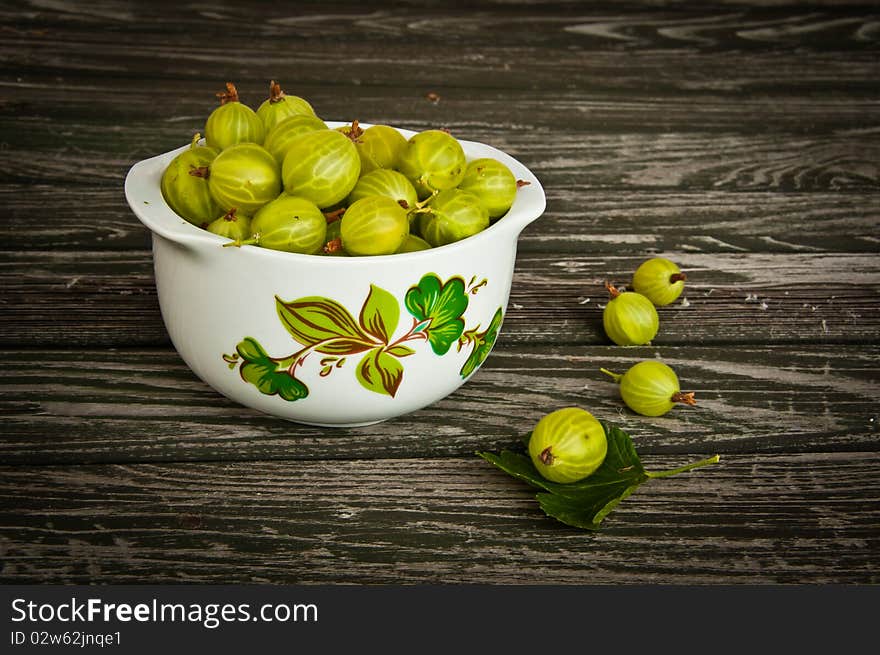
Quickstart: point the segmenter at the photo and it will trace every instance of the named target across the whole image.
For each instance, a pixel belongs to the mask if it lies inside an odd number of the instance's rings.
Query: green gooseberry
[[[610,299],[603,311],[603,326],[608,337],[616,344],[622,346],[644,345],[649,343],[656,335],[659,330],[659,317],[653,303],[643,295],[631,291],[620,292],[606,281],[606,287],[610,295]]]
[[[293,253],[316,254],[320,252],[326,241],[327,222],[323,212],[309,199],[283,193],[275,199],[263,206],[254,216],[251,222],[251,237],[240,241],[237,245],[256,245],[270,249]]]
[[[289,117],[296,115],[302,115],[316,117],[314,110],[309,102],[298,96],[286,95],[278,84],[273,79],[270,83],[269,96],[258,108],[256,113],[263,123],[266,133],[270,132],[278,123]]]
[[[518,186],[516,178],[507,166],[494,159],[488,158],[481,158],[469,162],[464,176],[457,188],[473,193],[487,209],[490,220],[498,219],[509,211],[516,197]]]
[[[342,217],[340,229],[342,245],[347,253],[354,256],[387,255],[396,253],[404,243],[409,233],[410,224],[407,211],[392,199],[382,196],[370,196],[361,199],[349,206]]]
[[[224,211],[235,207],[244,214],[254,215],[258,209],[278,196],[281,191],[281,176],[277,163],[270,153],[261,146],[253,143],[240,143],[226,148],[212,162],[208,179],[210,192]]]
[[[654,257],[643,262],[636,270],[633,277],[633,290],[647,297],[655,306],[663,306],[671,304],[681,295],[687,278],[675,263],[668,259],[661,257]]]
[[[419,219],[419,231],[423,239],[434,247],[450,244],[478,233],[489,226],[488,211],[474,194],[456,189],[450,189],[438,193],[428,203]]]
[[[352,190],[348,197],[349,204],[367,196],[384,196],[395,200],[405,209],[415,208],[418,202],[417,194],[411,182],[402,174],[396,171],[387,169],[376,169],[361,176]]]
[[[242,214],[238,214],[236,209],[232,208],[227,213],[208,224],[206,230],[223,237],[236,241],[241,241],[251,236],[251,219],[247,216]]]
[[[349,256],[342,246],[341,233],[341,220],[335,220],[327,223],[326,230],[325,243],[322,247],[321,254],[328,256]]]
[[[682,393],[677,375],[671,367],[659,361],[653,360],[646,360],[637,363],[631,367],[622,375],[614,373],[604,368],[599,370],[615,379],[619,384],[619,390],[623,401],[630,409],[639,414],[652,417],[662,416],[668,412],[678,403],[696,405],[693,392]]]
[[[163,172],[160,183],[160,188],[164,199],[173,211],[187,221],[199,227],[204,227],[223,211],[210,193],[208,179],[210,166],[219,152],[215,149],[199,144],[200,134],[196,133],[189,148],[179,154],[171,161]]]
[[[420,199],[425,199],[435,191],[441,191],[454,188],[459,184],[464,176],[467,165],[466,156],[459,142],[447,132],[437,129],[424,131],[411,136],[400,155],[397,169],[409,179],[416,189]]]
[[[265,129],[262,121],[251,108],[240,102],[236,87],[230,82],[226,82],[227,91],[216,94],[220,100],[220,106],[214,109],[207,119],[205,129],[206,145],[222,150],[239,143],[251,143],[262,144],[265,136]]]
[[[608,450],[607,437],[601,423],[591,414],[585,410],[575,407],[567,407],[552,412],[542,417],[535,426],[529,439],[528,450],[532,462],[541,475],[551,481],[561,483],[571,483],[584,479],[596,471],[604,461]]]
[[[299,135],[290,143],[282,165],[282,177],[285,190],[289,193],[308,198],[321,208],[329,207],[345,199],[354,187],[360,175],[360,159],[354,144],[347,136],[335,130],[319,130]]]
[[[310,132],[329,129],[327,125],[318,117],[298,114],[287,117],[280,121],[268,132],[263,145],[275,158],[281,166],[290,144],[297,136]]]
[[[395,253],[402,253],[415,252],[430,249],[431,245],[423,239],[413,234],[409,234],[403,244]]]
[[[363,130],[356,120],[350,125],[341,127],[337,129],[351,138],[355,144],[361,159],[361,176],[377,169],[392,169],[397,166],[402,152],[406,146],[407,140],[400,132],[391,126],[378,124]]]

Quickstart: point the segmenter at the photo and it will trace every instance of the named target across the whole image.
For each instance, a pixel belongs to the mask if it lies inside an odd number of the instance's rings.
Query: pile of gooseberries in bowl
[[[508,302],[519,233],[545,211],[544,191],[533,173],[510,155],[487,144],[460,139],[440,127],[415,131],[381,123],[322,120],[307,99],[286,93],[273,80],[267,97],[254,108],[241,101],[234,83],[227,83],[198,133],[186,135],[189,144],[136,163],[126,177],[126,196],[133,213],[152,231],[154,267],[160,308],[173,345],[190,368],[217,391],[244,405],[291,420],[316,425],[363,425],[405,414],[438,401],[459,387],[482,365],[498,337]]]

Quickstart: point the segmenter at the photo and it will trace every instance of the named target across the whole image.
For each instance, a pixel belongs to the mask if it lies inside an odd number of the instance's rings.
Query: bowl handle
[[[176,243],[189,247],[194,247],[201,243],[213,243],[211,234],[192,225],[172,211],[162,196],[160,188],[161,177],[169,160],[169,154],[174,155],[176,151],[135,163],[130,169],[125,180],[125,193],[128,204],[139,220],[154,233]]]

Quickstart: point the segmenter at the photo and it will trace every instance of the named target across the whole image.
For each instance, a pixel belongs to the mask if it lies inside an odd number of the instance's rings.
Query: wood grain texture
[[[656,345],[818,342],[822,343],[872,343],[880,332],[880,262],[875,254],[825,253],[707,253],[679,251],[658,253],[675,259],[690,278],[683,299],[659,310],[661,329],[654,341]],[[0,344],[7,346],[91,345],[167,345],[168,338],[159,312],[150,252],[61,251],[57,252],[0,252]],[[636,268],[648,255],[619,257],[613,254],[589,256],[538,252],[518,255],[504,331],[506,340],[514,342],[599,345],[609,343],[602,327],[602,308],[608,299],[604,280],[627,287]],[[265,292],[286,297],[284,290],[271,289]]]
[[[0,582],[108,582],[880,584],[880,438],[877,406],[880,378],[880,14],[874,0],[753,0],[592,3],[558,0],[478,0],[462,10],[440,1],[274,3],[72,3],[32,0],[0,4],[0,467]],[[300,426],[256,413],[223,398],[197,379],[173,351],[160,318],[148,234],[124,203],[123,180],[132,163],[188,143],[216,103],[215,92],[232,79],[252,107],[263,101],[271,78],[309,101],[326,120],[381,122],[417,130],[435,127],[503,149],[531,168],[546,189],[547,212],[521,234],[513,287],[501,337],[482,369],[452,396],[418,412],[367,428],[330,430]],[[648,468],[657,470],[721,452],[722,463],[679,477],[651,482],[619,506],[596,535],[570,529],[542,515],[528,488],[475,457],[474,451],[515,447],[543,413],[568,404],[586,407],[629,431]],[[652,347],[611,347],[600,328],[605,279],[626,286],[636,266],[653,253],[671,257],[690,275],[683,300],[660,310],[661,330]],[[657,357],[671,364],[700,403],[652,420],[628,412],[600,367],[621,371],[639,359]]]
[[[373,426],[347,429],[315,428],[275,419],[227,400],[198,380],[173,351],[53,352],[49,358],[35,351],[7,352],[3,354],[0,393],[5,437],[0,446],[0,463],[125,462],[196,460],[296,459],[463,456],[478,450],[516,447],[544,413],[565,406],[581,406],[627,430],[645,453],[687,452],[696,447],[725,453],[863,450],[880,450],[876,399],[880,391],[880,351],[876,346],[699,348],[527,347],[501,341],[478,373],[451,396],[425,409]],[[633,362],[659,357],[677,371],[683,388],[697,392],[698,407],[679,407],[659,419],[637,416],[622,405],[614,382],[598,370],[603,367],[623,373]]]
[[[548,584],[877,583],[880,579],[880,486],[874,473],[880,462],[877,452],[844,454],[729,456],[717,464],[682,476],[651,481],[620,504],[595,535],[572,529],[544,516],[528,487],[476,458],[305,462],[63,467],[0,468],[0,578],[4,582],[154,582],[379,583],[461,583]],[[697,458],[645,457],[648,470],[663,470]]]
[[[852,253],[880,251],[880,199],[873,193],[784,193],[707,191],[679,192],[630,190],[625,193],[591,188],[586,184],[557,184],[557,175],[549,170],[541,176],[548,204],[545,214],[521,234],[517,247],[521,253],[645,255],[652,252],[803,253],[831,252]],[[0,225],[0,251],[142,251],[150,249],[150,232],[135,218],[116,184],[53,187],[46,184],[0,184],[0,202],[7,211]],[[44,212],[47,197],[51,197],[59,211]]]

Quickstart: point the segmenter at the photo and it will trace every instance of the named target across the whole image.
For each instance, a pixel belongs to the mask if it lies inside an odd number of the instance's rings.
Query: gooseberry
[[[409,233],[409,223],[408,212],[394,200],[383,196],[370,196],[359,200],[349,206],[342,217],[340,226],[342,245],[347,253],[354,256],[387,255],[396,253],[405,241]]]
[[[237,245],[256,245],[266,248],[294,253],[317,254],[325,243],[327,225],[325,216],[313,202],[305,198],[283,193],[257,211],[251,222],[251,237],[240,241]]]
[[[431,245],[423,239],[413,234],[409,234],[403,244],[396,252],[401,253],[413,252],[430,249]]]
[[[291,116],[300,115],[315,117],[315,112],[310,103],[298,96],[286,95],[278,84],[273,79],[270,83],[269,96],[258,108],[256,113],[263,123],[266,133],[273,129],[278,123]]]
[[[454,188],[459,184],[464,176],[467,163],[465,153],[457,140],[447,132],[440,130],[427,130],[411,136],[401,154],[397,169],[413,183],[421,199],[427,198],[433,192]]]
[[[659,317],[653,304],[643,295],[630,291],[620,292],[606,281],[606,287],[610,295],[610,299],[603,311],[603,326],[608,337],[616,344],[622,346],[643,345],[649,343],[656,335],[659,330]]]
[[[672,304],[683,292],[686,276],[675,263],[668,259],[660,257],[654,257],[643,262],[637,269],[633,277],[633,289],[648,298],[654,305],[661,306]]]
[[[355,185],[348,197],[349,204],[367,196],[385,196],[398,202],[406,209],[414,208],[418,202],[417,194],[411,182],[402,174],[396,171],[387,169],[377,169],[362,175]]]
[[[200,227],[204,227],[223,211],[210,193],[208,182],[209,170],[210,165],[219,152],[215,148],[199,145],[200,135],[196,133],[189,148],[176,156],[164,170],[160,183],[161,192],[165,200],[174,212],[189,222]]]
[[[262,144],[265,134],[263,122],[251,108],[240,102],[236,87],[230,82],[226,82],[227,91],[216,94],[221,103],[219,107],[215,108],[207,119],[205,129],[206,145],[222,150],[237,143],[253,143]]]
[[[261,207],[278,196],[281,191],[281,178],[277,163],[270,153],[255,143],[241,143],[226,148],[212,162],[208,179],[210,192],[224,211],[234,207],[245,214],[252,215]]]
[[[328,127],[321,119],[314,116],[300,115],[293,115],[280,121],[268,132],[263,145],[275,158],[281,167],[289,146],[297,136],[310,132],[328,129]]]
[[[377,169],[392,169],[397,166],[401,154],[407,143],[407,139],[397,130],[387,125],[380,124],[371,126],[365,130],[360,127],[357,121],[353,121],[351,125],[341,127],[337,129],[350,137],[355,145],[361,159],[361,176]]]
[[[495,159],[487,158],[481,158],[472,161],[468,164],[463,178],[457,188],[473,193],[487,209],[490,220],[499,218],[509,211],[515,199],[518,187],[516,179],[512,172],[503,164]]]
[[[434,247],[446,245],[476,234],[489,226],[488,212],[474,194],[456,189],[451,189],[440,192],[429,201],[425,210],[419,219],[419,231],[423,239]]]
[[[208,224],[205,229],[210,232],[236,241],[240,241],[251,236],[251,219],[247,216],[242,214],[238,214],[236,208],[232,208],[227,213]]]
[[[619,390],[623,401],[632,410],[641,415],[654,417],[664,415],[678,403],[696,405],[693,392],[681,393],[679,380],[673,369],[664,363],[654,360],[646,360],[633,365],[622,375],[614,373],[604,368],[600,370],[614,378],[619,384]]]
[[[585,478],[596,471],[605,459],[608,447],[605,431],[600,422],[591,414],[585,410],[575,407],[568,407],[551,412],[540,419],[536,425],[529,439],[528,452],[535,467],[544,478],[559,483],[571,483]]]
[[[282,165],[282,176],[285,190],[289,193],[308,198],[321,208],[328,207],[346,198],[357,182],[360,172],[360,158],[354,145],[348,137],[336,130],[319,130],[299,135],[289,145]]]

